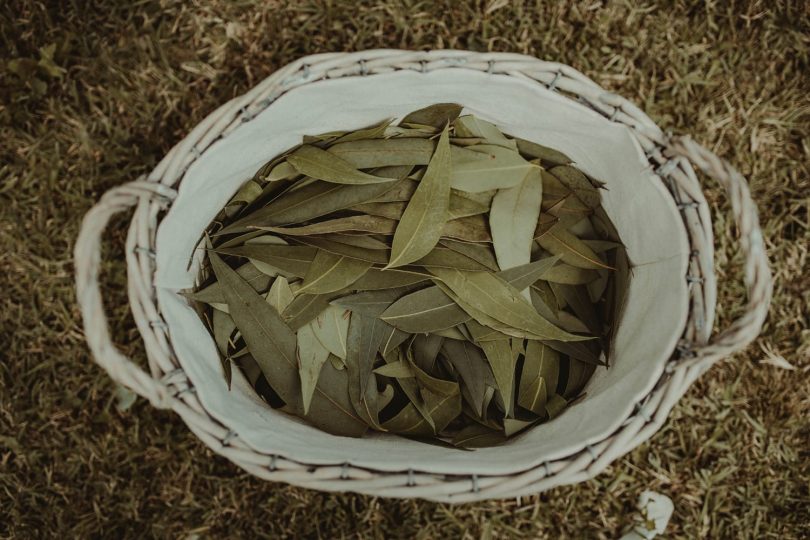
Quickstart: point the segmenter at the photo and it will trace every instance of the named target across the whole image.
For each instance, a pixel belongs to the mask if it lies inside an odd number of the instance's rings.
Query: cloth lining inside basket
[[[451,69],[424,73],[405,71],[362,77],[350,77],[311,83],[288,92],[266,110],[209,148],[191,165],[179,187],[179,196],[158,228],[156,257],[158,301],[177,355],[207,410],[256,450],[314,464],[347,463],[391,472],[412,469],[445,474],[509,474],[569,455],[609,435],[657,381],[684,328],[688,307],[686,275],[689,253],[686,233],[676,205],[645,159],[643,152],[627,127],[611,122],[597,113],[538,84],[511,77],[461,69]],[[609,370],[599,368],[586,388],[587,395],[556,420],[537,427],[499,447],[466,453],[377,433],[362,439],[339,438],[323,433],[300,420],[267,408],[236,369],[231,392],[226,389],[214,344],[199,318],[176,291],[193,287],[201,252],[187,271],[188,260],[204,228],[234,192],[267,160],[300,142],[302,135],[340,129],[356,129],[430,104],[450,101],[462,103],[467,111],[498,124],[506,132],[560,149],[572,157],[584,171],[607,183],[603,204],[616,226],[637,268],[633,271],[627,308]]]

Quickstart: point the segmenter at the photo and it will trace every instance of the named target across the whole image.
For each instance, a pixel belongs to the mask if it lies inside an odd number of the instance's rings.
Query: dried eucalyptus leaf
[[[342,232],[362,232],[380,234],[392,234],[396,226],[396,221],[382,217],[367,215],[359,215],[333,219],[296,227],[257,227],[261,229],[288,236],[322,235],[327,233]]]
[[[389,363],[374,369],[373,372],[379,375],[398,379],[403,378],[414,378],[415,376],[414,371],[408,362],[400,360],[395,362]]]
[[[591,338],[570,334],[555,326],[540,316],[521,295],[519,291],[502,279],[492,274],[481,272],[467,272],[434,268],[429,270],[460,298],[474,308],[511,327],[548,339],[556,339],[566,341],[578,341]]]
[[[513,412],[512,408],[513,404],[514,382],[515,371],[517,356],[512,354],[512,352],[510,340],[496,340],[481,342],[480,345],[483,350],[492,370],[496,382],[497,388],[501,395],[505,404],[507,416],[512,416]]]
[[[215,252],[208,252],[212,268],[222,286],[233,319],[265,376],[275,390],[288,405],[295,409],[302,410],[300,395],[297,390],[298,382],[295,333],[285,324],[276,311],[233,270],[226,265]]]
[[[600,206],[601,200],[598,190],[588,179],[585,175],[576,168],[568,165],[562,165],[549,169],[549,173],[556,178],[573,192],[588,208],[593,209]]]
[[[403,118],[400,124],[420,124],[440,129],[444,128],[446,124],[451,123],[458,118],[464,106],[453,103],[439,103],[411,112]]]
[[[333,154],[314,146],[304,145],[287,157],[287,162],[293,166],[298,173],[320,180],[333,183],[359,185],[365,184],[388,183],[393,179],[374,176],[354,168],[351,163],[343,160]]]
[[[389,306],[399,298],[408,293],[413,288],[407,287],[397,288],[366,291],[349,295],[343,296],[332,301],[332,305],[340,307],[349,310],[353,313],[357,313],[371,317],[377,317],[389,308]]]
[[[448,128],[444,129],[437,145],[436,150],[428,166],[425,175],[410,200],[397,226],[392,243],[391,259],[386,268],[391,268],[409,264],[427,255],[436,245],[441,235],[441,229],[446,221],[450,194],[450,148],[448,140]]]
[[[459,375],[472,401],[470,405],[479,417],[483,417],[485,404],[487,404],[487,388],[497,386],[490,367],[481,349],[470,343],[456,340],[445,340],[442,345],[442,350],[447,360],[453,367]]]
[[[397,269],[386,269],[370,268],[368,272],[353,284],[356,289],[365,291],[405,287],[419,283],[429,281],[431,276],[425,271],[405,266]]]
[[[367,128],[354,131],[345,134],[336,139],[335,143],[347,142],[351,141],[369,139],[375,139],[383,137],[385,135],[386,131],[393,121],[393,119],[387,119],[377,124]]]
[[[520,384],[517,401],[520,406],[539,415],[544,415],[548,395],[556,390],[559,373],[559,354],[547,345],[537,341],[529,341],[526,348],[526,352],[520,378]]]
[[[341,359],[345,359],[347,354],[347,341],[350,313],[344,309],[336,306],[330,305],[318,315],[309,323],[318,341],[332,354]]]
[[[472,115],[467,115],[459,118],[454,124],[455,132],[458,137],[465,137],[480,138],[485,140],[487,144],[501,146],[511,150],[517,152],[518,148],[515,140],[508,138],[493,124],[480,119]]]
[[[413,361],[419,368],[428,373],[435,373],[436,362],[439,352],[444,341],[444,337],[434,334],[420,334],[415,336],[411,344],[411,349],[413,353]]]
[[[507,438],[502,432],[477,424],[471,424],[458,431],[452,440],[452,444],[461,448],[472,449],[496,446],[506,442]]]
[[[247,245],[233,248],[214,249],[217,254],[248,258],[253,262],[257,261],[268,264],[277,269],[289,277],[304,277],[308,271],[316,253],[316,249],[306,246]]]
[[[492,234],[493,246],[499,267],[503,270],[529,263],[531,258],[531,249],[540,213],[542,194],[542,183],[539,167],[530,170],[522,182],[511,188],[499,190],[493,199],[489,217],[489,223]]]
[[[549,166],[566,165],[574,162],[570,158],[561,152],[539,144],[515,137],[516,142],[520,153],[525,155],[532,159],[540,159],[544,166]]]
[[[456,252],[480,264],[487,269],[493,271],[498,271],[499,269],[497,262],[490,246],[484,245],[479,245],[472,243],[455,240],[448,238],[441,238],[440,245]]]
[[[492,145],[477,145],[469,148],[469,150],[480,153],[484,159],[465,160],[453,163],[451,178],[451,188],[473,193],[513,187],[522,182],[531,169],[538,167],[525,160],[517,153],[501,147]]]
[[[613,269],[599,259],[599,256],[578,238],[565,230],[555,227],[537,239],[537,241],[543,248],[556,255],[560,255],[564,262],[573,266],[586,269]]]
[[[272,281],[272,277],[268,276],[262,272],[254,265],[248,262],[236,269],[237,274],[251,286],[256,292],[261,292],[267,289]],[[217,281],[210,285],[200,290],[192,292],[182,292],[183,296],[191,300],[204,303],[225,303],[222,287]]]
[[[318,250],[310,266],[299,290],[298,294],[325,294],[344,289],[356,281],[370,269],[372,263],[347,257],[335,255],[326,251]]]
[[[298,348],[299,372],[304,414],[308,414],[309,409],[322,368],[330,353],[316,337],[311,322],[298,330],[296,335]]]
[[[280,314],[293,302],[294,295],[288,281],[283,276],[279,276],[274,280],[273,284],[265,297],[268,303]]]
[[[329,306],[329,302],[341,294],[339,290],[334,293],[322,294],[299,294],[293,301],[282,313],[282,317],[293,330],[297,329],[308,323],[318,316],[321,312]]]

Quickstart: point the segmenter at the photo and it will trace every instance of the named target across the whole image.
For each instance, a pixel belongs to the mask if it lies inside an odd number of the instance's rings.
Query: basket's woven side
[[[144,182],[138,181],[110,190],[85,217],[75,250],[78,298],[85,324],[86,337],[96,360],[115,379],[159,406],[174,409],[205,444],[255,476],[322,490],[359,492],[392,497],[414,497],[457,502],[524,495],[592,478],[616,459],[652,436],[661,427],[672,407],[694,381],[713,362],[747,345],[757,334],[766,314],[771,292],[770,275],[755,208],[743,177],[725,162],[689,139],[670,139],[640,109],[622,97],[608,92],[571,67],[515,54],[444,51],[423,52],[378,50],[359,53],[331,53],[304,58],[281,69],[245,94],[219,107],[173,148]],[[438,475],[409,470],[397,474],[345,464],[341,466],[316,466],[254,451],[234,432],[210,416],[201,404],[190,381],[173,354],[167,328],[156,304],[153,282],[155,237],[159,213],[172,198],[187,169],[210,145],[252,119],[290,89],[319,80],[349,76],[368,76],[404,69],[422,72],[461,68],[509,76],[535,82],[578,101],[613,121],[628,126],[645,152],[655,173],[664,178],[682,214],[693,253],[687,277],[690,287],[690,312],[681,346],[652,392],[643,399],[615,433],[571,456],[512,475]],[[690,161],[728,190],[744,256],[749,300],[744,315],[723,332],[710,339],[716,301],[716,287],[713,269],[713,243],[709,211]],[[122,355],[111,342],[101,302],[98,277],[101,232],[112,215],[137,204],[126,242],[130,304],[146,346],[150,375]]]

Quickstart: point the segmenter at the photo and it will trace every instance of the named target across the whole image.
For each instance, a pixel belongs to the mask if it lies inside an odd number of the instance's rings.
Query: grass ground
[[[676,510],[667,534],[674,538],[807,538],[810,534],[810,368],[809,171],[810,131],[808,5],[800,0],[760,1],[577,2],[304,0],[296,2],[249,0],[32,1],[8,0],[0,6],[0,299],[0,538],[84,537],[455,538],[617,537],[627,526],[639,492],[648,487],[670,495]],[[612,90],[631,98],[662,125],[693,136],[736,164],[752,183],[776,279],[773,308],[761,338],[744,352],[715,367],[691,389],[656,436],[593,481],[528,498],[457,506],[320,493],[258,481],[207,450],[173,414],[153,409],[142,399],[126,412],[116,410],[113,385],[87,354],[73,292],[71,250],[81,216],[105,190],[146,172],[207,113],[295,58],[312,53],[377,47],[473,49],[522,52],[571,64]],[[725,215],[727,204],[714,185],[706,190],[716,212],[717,261],[721,288],[718,327],[739,313],[744,302],[734,228]],[[124,265],[120,256],[126,221],[120,218],[112,228],[104,271],[115,338],[126,354],[143,355],[126,305]],[[790,371],[765,362],[779,355],[796,368]]]

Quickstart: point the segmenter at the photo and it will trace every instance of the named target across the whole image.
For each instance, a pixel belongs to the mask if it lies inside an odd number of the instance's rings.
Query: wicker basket
[[[336,53],[306,57],[278,71],[248,93],[219,107],[178,144],[148,177],[110,190],[85,216],[75,250],[78,296],[88,342],[96,361],[117,381],[150,400],[153,406],[175,410],[195,434],[212,449],[258,477],[322,490],[358,492],[391,497],[413,497],[458,502],[519,496],[589,479],[654,434],[688,386],[716,361],[746,346],[756,337],[766,316],[772,285],[757,215],[744,178],[727,163],[687,138],[668,136],[632,103],[606,91],[570,67],[521,55],[456,51],[417,52],[382,50],[357,53]],[[626,128],[642,151],[650,171],[661,178],[677,208],[688,245],[683,290],[688,314],[675,331],[680,340],[646,389],[612,425],[611,433],[584,442],[564,455],[551,453],[547,459],[489,473],[477,466],[466,473],[463,456],[458,458],[460,466],[444,469],[410,460],[398,466],[371,467],[362,460],[308,459],[290,452],[270,453],[259,450],[202,400],[187,371],[178,359],[173,342],[179,337],[164,320],[156,284],[156,235],[166,209],[171,206],[190,166],[217,142],[234,133],[294,89],[331,79],[371,77],[399,72],[428,74],[462,69],[501,79],[507,77],[552,91]],[[711,219],[692,165],[718,181],[727,191],[740,236],[740,246],[745,258],[745,282],[749,296],[745,313],[720,334],[710,335],[716,302]],[[98,279],[101,234],[112,215],[136,207],[126,242],[129,298],[134,318],[145,343],[150,371],[144,371],[115,348],[111,341],[103,309]]]

